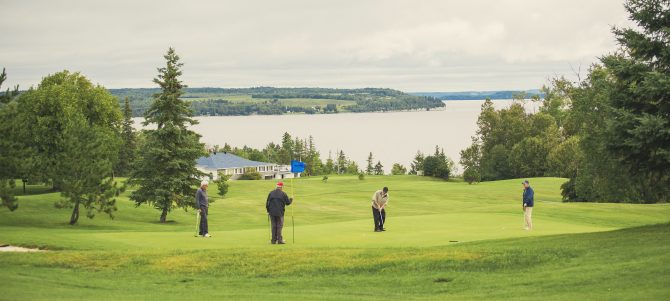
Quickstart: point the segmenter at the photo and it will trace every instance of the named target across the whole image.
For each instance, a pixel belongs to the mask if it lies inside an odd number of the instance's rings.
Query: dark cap
[[[527,180],[525,180],[521,183],[524,184],[529,184],[529,181]]]
[[[383,187],[383,192],[386,193],[388,192],[388,187]]]

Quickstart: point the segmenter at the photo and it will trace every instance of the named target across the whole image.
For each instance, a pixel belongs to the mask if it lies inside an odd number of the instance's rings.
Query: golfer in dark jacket
[[[292,201],[283,190],[283,182],[278,182],[275,190],[271,191],[268,196],[266,203],[266,209],[271,221],[272,235],[271,244],[285,244],[282,235],[282,230],[284,222],[284,218],[285,206],[290,205]]]
[[[203,180],[199,188],[196,193],[196,200],[198,208],[198,212],[200,213],[200,220],[199,235],[206,237],[211,237],[208,231],[208,223],[207,219],[208,211],[208,198],[207,194],[208,182],[209,181]]]

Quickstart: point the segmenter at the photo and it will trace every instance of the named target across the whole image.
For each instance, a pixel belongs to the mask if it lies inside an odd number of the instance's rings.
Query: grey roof
[[[211,154],[207,157],[202,157],[198,159],[196,163],[198,167],[215,170],[219,169],[236,168],[252,167],[274,165],[278,164],[263,162],[253,161],[228,153],[217,153],[215,154]]]

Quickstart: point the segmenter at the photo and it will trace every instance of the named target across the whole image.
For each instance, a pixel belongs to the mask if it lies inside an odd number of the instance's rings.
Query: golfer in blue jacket
[[[530,185],[528,180],[524,180],[522,184],[524,188],[522,199],[525,224],[524,230],[532,230],[533,227],[532,222],[532,211],[534,204],[534,192]]]

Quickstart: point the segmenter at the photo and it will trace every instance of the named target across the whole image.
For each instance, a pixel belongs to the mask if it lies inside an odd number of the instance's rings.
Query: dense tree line
[[[223,146],[214,145],[213,151],[218,152],[228,152],[247,159],[255,161],[274,163],[284,165],[289,165],[292,160],[298,160],[306,163],[305,172],[305,176],[311,176],[337,174],[358,174],[360,171],[357,163],[347,157],[344,151],[340,150],[337,154],[335,160],[330,153],[328,157],[324,162],[316,148],[316,145],[312,136],[305,139],[297,137],[293,138],[289,133],[284,133],[279,144],[272,142],[268,143],[263,149],[256,149],[248,146],[238,147],[233,147],[227,144]],[[379,174],[383,174],[383,165],[378,161],[378,166],[372,170]]]
[[[415,110],[422,110],[420,109],[429,110],[444,107],[444,103],[440,100],[436,98],[424,96],[401,95],[391,98],[377,99],[371,98],[357,99],[355,105],[351,105],[345,106],[345,109],[351,112],[369,112],[392,111]]]
[[[469,174],[479,174],[483,180],[539,176],[559,176],[569,178],[561,189],[565,201],[651,202],[668,201],[670,197],[670,84],[670,57],[667,33],[670,27],[670,6],[667,2],[631,0],[624,5],[638,28],[614,29],[614,33],[621,47],[619,51],[602,57],[599,63],[591,67],[586,78],[576,83],[561,79],[554,80],[549,87],[544,88],[545,99],[538,114],[526,114],[518,103],[504,110],[494,110],[489,100],[484,104],[478,120],[478,131],[472,145],[461,152],[461,163]]]
[[[505,91],[480,91],[458,92],[428,92],[410,93],[413,95],[434,97],[441,100],[479,100],[488,98],[493,99],[510,99],[519,98],[519,96],[524,95],[526,99],[535,97],[542,98],[546,95],[540,90],[517,91],[507,90]]]
[[[280,144],[270,142],[262,149],[256,149],[248,146],[238,147],[233,147],[227,144],[222,146],[216,145],[209,149],[213,152],[227,152],[254,161],[267,162],[285,165],[289,165],[291,160],[299,160],[306,163],[306,169],[304,175],[309,176],[339,174],[360,175],[358,174],[379,175],[384,175],[384,166],[379,160],[375,163],[373,158],[373,154],[370,153],[365,170],[359,168],[359,166],[355,161],[348,158],[343,150],[338,151],[335,158],[329,153],[328,157],[325,161],[321,159],[321,154],[316,150],[316,146],[312,135],[305,139],[297,137],[293,137],[288,133],[284,133]],[[407,173],[407,169],[402,165],[395,163],[390,174],[394,175],[403,175]],[[443,151],[438,151],[438,154],[449,167],[449,172],[453,172],[454,163],[445,156]]]
[[[303,113],[307,114],[328,113],[325,107],[323,109],[319,106],[312,107],[294,106],[287,106],[280,104],[277,100],[250,103],[234,102],[222,99],[216,99],[212,100],[192,101],[190,105],[195,115],[206,116],[236,116],[259,115],[280,115],[288,113]]]

